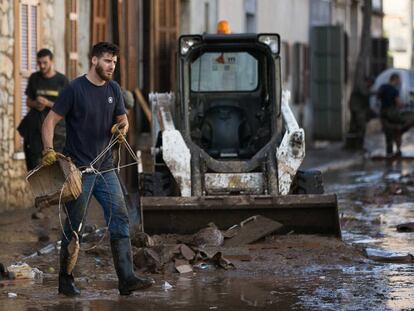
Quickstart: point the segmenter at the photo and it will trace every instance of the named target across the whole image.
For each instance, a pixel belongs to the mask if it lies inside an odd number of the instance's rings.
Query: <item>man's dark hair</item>
[[[99,42],[93,46],[89,56],[91,60],[93,56],[100,57],[105,53],[108,53],[112,55],[113,56],[119,56],[119,48],[117,45],[107,42]]]
[[[389,79],[389,82],[392,82],[400,78],[399,74],[397,73],[392,73]]]
[[[48,56],[52,61],[53,59],[53,54],[49,49],[45,48],[42,49],[37,52],[37,58],[42,58]]]

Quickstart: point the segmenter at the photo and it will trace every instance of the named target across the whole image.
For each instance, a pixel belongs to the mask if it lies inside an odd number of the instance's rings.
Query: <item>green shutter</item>
[[[343,94],[344,72],[344,34],[341,26],[317,26],[312,28],[311,33],[311,99],[313,107],[313,129],[314,139],[333,140],[341,140],[343,136],[343,131],[344,127],[342,98]]]

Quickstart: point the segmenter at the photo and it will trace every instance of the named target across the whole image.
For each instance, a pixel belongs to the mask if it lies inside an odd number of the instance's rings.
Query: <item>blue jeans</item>
[[[82,226],[84,226],[86,221],[86,209],[88,205],[88,197],[93,195],[103,208],[105,220],[108,226],[109,223],[110,240],[117,240],[123,238],[129,238],[129,225],[128,214],[123,194],[118,177],[114,171],[110,171],[101,175],[89,174],[83,174],[82,179],[82,193],[77,199],[66,203],[66,207],[68,214],[65,222],[64,229],[66,236],[62,233],[62,246],[67,246],[71,240],[72,234],[72,230],[77,231],[82,220]],[[71,226],[68,219],[70,219]]]

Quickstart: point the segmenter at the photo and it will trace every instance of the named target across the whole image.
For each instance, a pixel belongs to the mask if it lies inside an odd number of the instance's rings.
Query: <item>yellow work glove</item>
[[[115,135],[117,139],[120,144],[124,142],[125,140],[125,136],[127,132],[127,130],[126,123],[122,122],[121,122],[113,125],[111,129],[111,133]]]
[[[41,163],[43,166],[47,166],[52,165],[55,161],[56,163],[57,157],[57,153],[52,149],[46,149],[48,150],[44,152]]]

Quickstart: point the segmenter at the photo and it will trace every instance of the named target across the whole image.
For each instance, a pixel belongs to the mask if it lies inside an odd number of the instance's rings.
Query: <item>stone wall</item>
[[[19,135],[16,130],[20,120],[14,120],[14,88],[15,84],[14,77],[14,32],[14,1],[10,0],[0,0],[0,212],[13,209],[22,208],[27,208],[33,206],[33,198],[29,187],[25,179],[26,173],[26,168],[24,159],[20,150],[16,150],[14,145],[15,135]],[[54,17],[53,10],[54,0],[42,1],[43,9],[43,21],[42,26],[45,30],[44,42],[40,44],[53,49],[54,44],[50,36],[50,20]]]

